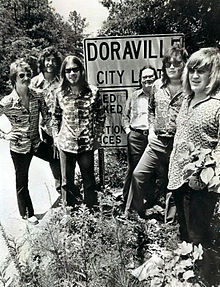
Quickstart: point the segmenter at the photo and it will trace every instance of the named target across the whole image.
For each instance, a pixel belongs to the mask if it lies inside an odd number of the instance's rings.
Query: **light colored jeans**
[[[154,190],[152,187],[152,177],[159,169],[163,179],[163,185],[167,187],[168,177],[168,172],[169,160],[173,145],[173,138],[164,138],[160,137],[156,136],[150,138],[149,143],[142,156],[133,173],[127,202],[126,207],[126,211],[131,207],[137,211],[141,212],[145,211],[144,198],[149,202],[154,199]]]

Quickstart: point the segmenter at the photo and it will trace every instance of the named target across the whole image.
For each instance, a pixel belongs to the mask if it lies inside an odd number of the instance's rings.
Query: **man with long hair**
[[[152,132],[149,137],[149,143],[133,173],[126,209],[127,211],[132,203],[133,209],[137,210],[141,217],[145,217],[146,206],[144,202],[145,197],[147,201],[147,205],[149,205],[149,201],[154,197],[147,192],[152,190],[149,186],[154,172],[160,168],[160,172],[164,175],[162,177],[164,181],[162,185],[167,186],[168,178],[168,169],[170,153],[171,153],[173,145],[173,140],[176,129],[176,118],[184,97],[182,90],[182,83],[181,78],[184,67],[187,60],[187,53],[185,49],[178,46],[172,46],[166,52],[163,59],[162,72],[162,78],[155,81],[152,88],[149,109],[149,114],[150,128]]]
[[[89,85],[85,78],[85,72],[84,67],[80,59],[75,56],[67,56],[64,60],[61,67],[61,83],[56,95],[56,102],[52,120],[54,141],[60,152],[60,156],[62,179],[62,190],[63,200],[67,205],[72,206],[79,203],[79,195],[74,183],[74,174],[76,163],[78,163],[82,176],[84,191],[84,201],[88,208],[91,208],[98,204],[94,171],[94,151],[97,147],[97,143],[100,139],[103,130],[105,117],[101,98],[97,88]]]
[[[48,108],[48,112],[51,119],[52,111],[54,109],[55,99],[55,92],[59,85],[59,74],[60,68],[62,61],[60,53],[52,46],[44,49],[40,55],[38,60],[38,64],[40,73],[31,80],[31,88],[38,92],[42,93],[43,96]],[[44,142],[53,147],[54,151],[54,161],[50,162],[50,167],[53,175],[55,179],[55,186],[58,193],[61,193],[61,180],[60,163],[56,149],[53,146],[53,139],[50,127],[49,131],[42,120],[40,126],[41,136]]]

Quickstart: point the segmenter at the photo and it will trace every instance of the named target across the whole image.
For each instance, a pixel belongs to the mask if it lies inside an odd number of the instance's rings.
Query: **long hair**
[[[186,63],[188,58],[188,54],[185,48],[184,48],[177,44],[178,45],[172,46],[165,52],[162,62],[162,80],[163,84],[167,84],[171,81],[170,80],[166,72],[166,69],[165,64],[170,61],[171,58],[174,57],[180,56],[183,62]]]
[[[77,65],[80,69],[80,76],[79,85],[81,92],[81,93],[85,93],[89,91],[90,91],[90,89],[85,77],[85,70],[82,61],[77,57],[72,55],[68,55],[64,60],[61,66],[60,73],[61,85],[60,83],[61,90],[66,90],[69,86],[70,85],[67,79],[66,78],[65,69],[68,62],[71,62]]]
[[[41,53],[38,59],[38,63],[40,72],[44,72],[45,64],[45,58],[51,56],[51,55],[55,57],[56,63],[56,68],[55,72],[58,77],[59,74],[62,61],[62,57],[60,53],[59,53],[55,47],[51,46],[46,48],[41,52]]]
[[[12,86],[15,87],[17,74],[18,68],[21,68],[25,70],[26,71],[30,72],[32,76],[32,71],[30,65],[26,62],[24,58],[19,58],[21,59],[18,59],[12,63],[11,62],[10,68],[10,72],[9,76]]]
[[[183,87],[186,93],[188,94],[192,94],[192,92],[191,87],[189,81],[189,70],[190,68],[197,69],[203,69],[207,71],[209,71],[209,82],[205,89],[205,92],[207,95],[213,93],[220,88],[220,51],[218,48],[210,47],[208,48],[202,48],[196,52],[192,54],[185,66],[183,74]]]

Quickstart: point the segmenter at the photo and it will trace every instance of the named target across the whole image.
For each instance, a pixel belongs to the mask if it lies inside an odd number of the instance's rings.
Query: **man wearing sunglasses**
[[[155,81],[152,87],[151,95],[149,105],[149,118],[150,128],[149,143],[133,173],[128,199],[126,207],[126,212],[131,206],[136,210],[137,210],[140,216],[146,218],[145,214],[146,206],[153,206],[154,202],[150,202],[156,198],[151,194],[151,187],[150,189],[151,180],[155,172],[159,170],[163,181],[163,187],[167,186],[168,180],[168,169],[170,153],[171,153],[173,145],[173,141],[176,129],[176,117],[178,113],[184,97],[182,90],[182,85],[181,78],[182,72],[188,57],[186,50],[177,45],[178,46],[173,46],[164,54],[162,69],[162,78]],[[172,221],[174,220],[175,210],[175,205],[174,208],[166,208],[169,209],[165,214],[165,222]],[[169,202],[169,196],[165,191],[165,196]],[[146,198],[147,202],[144,202],[144,197]]]
[[[84,194],[84,202],[89,209],[93,209],[98,203],[94,166],[94,152],[99,146],[100,139],[103,131],[105,118],[104,109],[98,88],[89,85],[85,77],[85,70],[82,61],[74,55],[69,55],[64,60],[61,66],[61,84],[57,92],[56,97],[55,109],[52,118],[52,122],[54,141],[60,152],[60,156],[62,179],[62,190],[63,202],[69,206],[75,206],[81,203],[81,195],[75,185],[75,173],[76,163],[78,163],[81,172]]]
[[[36,156],[47,161],[53,161],[53,151],[48,145],[40,140],[39,129],[39,120],[40,114],[45,124],[49,129],[49,121],[47,107],[42,95],[29,88],[32,74],[32,71],[29,65],[23,59],[19,59],[10,65],[10,79],[14,90],[8,95],[3,98],[0,102],[0,115],[5,114],[11,124],[11,130],[8,134],[0,130],[0,138],[10,141],[10,152],[15,169],[17,198],[19,211],[22,218],[27,220],[33,224],[37,224],[38,220],[35,216],[33,207],[28,188],[28,173],[30,164],[33,156]]]
[[[51,46],[44,49],[40,55],[38,62],[40,73],[31,80],[31,88],[38,92],[41,92],[43,95],[48,108],[49,116],[51,117],[54,108],[55,98],[55,92],[59,85],[59,73],[62,60],[59,52],[55,48]],[[58,193],[61,193],[61,178],[60,163],[58,153],[56,149],[53,144],[53,138],[51,133],[51,129],[48,130],[44,123],[45,122],[40,121],[40,126],[41,136],[44,142],[52,147],[54,151],[54,161],[50,162],[50,167],[52,172],[55,179],[55,186]]]

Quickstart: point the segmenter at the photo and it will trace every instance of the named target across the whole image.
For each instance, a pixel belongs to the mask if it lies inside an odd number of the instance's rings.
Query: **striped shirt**
[[[45,102],[46,102],[48,109],[49,115],[51,118],[52,112],[54,110],[56,94],[56,91],[59,85],[59,79],[60,78],[56,77],[51,81],[50,82],[46,80],[42,72],[36,76],[32,78],[30,86],[33,89],[37,92],[39,92],[43,94]],[[52,133],[51,129],[48,130],[46,126],[44,126],[42,121],[40,121],[40,125],[44,130],[47,134],[51,135]]]
[[[169,137],[173,138],[175,134],[176,130],[176,118],[180,109],[183,100],[185,96],[181,88],[172,98],[172,96],[167,86],[168,85],[163,84],[162,80],[158,79],[153,83],[149,104],[149,119],[150,125],[152,125],[154,129],[155,134],[162,136]]]
[[[100,141],[100,138],[103,131],[105,118],[104,109],[100,95],[96,87],[90,87],[91,91],[85,94],[75,94],[69,89],[65,92],[60,88],[57,92],[57,98],[55,106],[55,110],[52,117],[53,134],[55,137],[58,136],[58,144],[60,149],[67,152],[76,153],[76,154],[84,151],[93,150],[97,141]]]
[[[29,90],[29,112],[21,103],[21,101],[15,89],[8,95],[1,99],[0,104],[0,116],[4,114],[9,120],[11,124],[11,132],[17,132],[22,133],[18,140],[10,140],[10,149],[15,152],[24,154],[30,152],[32,148],[35,152],[40,142],[39,129],[39,116],[41,111],[42,118],[48,126],[49,125],[48,118],[47,107],[41,95],[30,89]],[[0,131],[0,138],[4,138],[5,133],[2,131]]]

